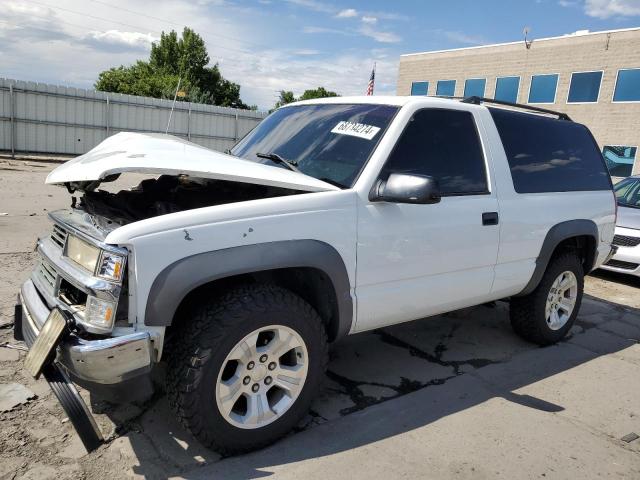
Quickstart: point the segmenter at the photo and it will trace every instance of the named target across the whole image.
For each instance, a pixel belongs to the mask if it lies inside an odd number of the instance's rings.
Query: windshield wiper
[[[297,162],[290,160],[285,159],[279,155],[275,153],[263,153],[257,152],[256,157],[268,159],[274,161],[274,162],[285,166],[289,169],[296,172],[301,173],[297,166]]]

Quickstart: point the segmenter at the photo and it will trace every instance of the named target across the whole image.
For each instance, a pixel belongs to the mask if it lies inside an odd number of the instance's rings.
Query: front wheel
[[[577,315],[582,301],[584,282],[584,276],[583,267],[579,257],[574,253],[563,253],[553,258],[550,262],[544,275],[536,289],[528,295],[511,299],[510,316],[512,326],[515,332],[525,339],[543,346],[555,343],[562,339],[572,327]]]
[[[167,377],[169,398],[182,423],[205,445],[226,454],[245,452],[267,445],[291,430],[307,412],[323,378],[327,360],[327,343],[322,321],[313,308],[302,299],[286,289],[271,285],[248,285],[229,292],[219,300],[203,305],[174,340]]]

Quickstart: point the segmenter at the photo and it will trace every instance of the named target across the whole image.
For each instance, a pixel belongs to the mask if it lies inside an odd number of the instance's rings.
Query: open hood
[[[49,174],[46,180],[46,184],[61,184],[70,182],[100,181],[112,175],[128,172],[175,175],[181,174],[198,177],[278,187],[309,192],[339,190],[338,187],[306,175],[278,167],[252,162],[205,148],[174,136],[163,134],[122,132],[109,137],[90,151],[58,167]]]

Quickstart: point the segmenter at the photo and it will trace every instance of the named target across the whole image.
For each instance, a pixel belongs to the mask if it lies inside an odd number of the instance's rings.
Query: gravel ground
[[[23,344],[12,339],[11,325],[16,293],[34,264],[33,244],[38,234],[49,230],[46,212],[69,205],[68,195],[60,188],[42,186],[45,175],[54,165],[32,161],[0,160],[0,369],[0,384],[16,383],[28,387],[34,398],[0,414],[0,478],[51,479],[158,478],[255,478],[273,474],[284,478],[383,475],[415,477],[430,471],[436,478],[603,478],[640,478],[640,440],[625,441],[640,433],[640,300],[638,280],[603,272],[587,278],[585,300],[576,326],[567,340],[557,346],[540,349],[517,338],[509,328],[507,303],[499,302],[346,338],[333,348],[324,392],[313,404],[312,411],[294,433],[272,447],[250,455],[224,459],[203,447],[176,423],[161,392],[143,405],[114,406],[92,399],[83,391],[108,442],[93,453],[87,454],[45,381],[35,381],[22,370]]]

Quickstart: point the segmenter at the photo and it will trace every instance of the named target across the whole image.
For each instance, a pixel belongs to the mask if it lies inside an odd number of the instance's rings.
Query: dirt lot
[[[587,279],[586,297],[576,326],[567,340],[556,346],[541,349],[520,340],[510,329],[506,304],[502,302],[350,337],[333,348],[324,393],[313,405],[312,412],[296,431],[270,448],[242,457],[225,458],[205,449],[176,423],[161,392],[144,405],[115,406],[96,401],[91,404],[99,426],[110,441],[88,456],[45,381],[30,379],[22,369],[23,345],[13,340],[11,329],[16,294],[22,281],[28,277],[34,261],[33,244],[37,235],[50,229],[45,213],[68,205],[68,195],[60,188],[43,186],[43,181],[52,164],[0,160],[0,363],[0,384],[18,383],[30,389],[32,400],[0,414],[0,478],[46,479],[163,478],[255,478],[274,475],[278,478],[386,477],[477,478],[640,478],[640,439],[631,440],[640,430],[640,281],[601,272]]]

